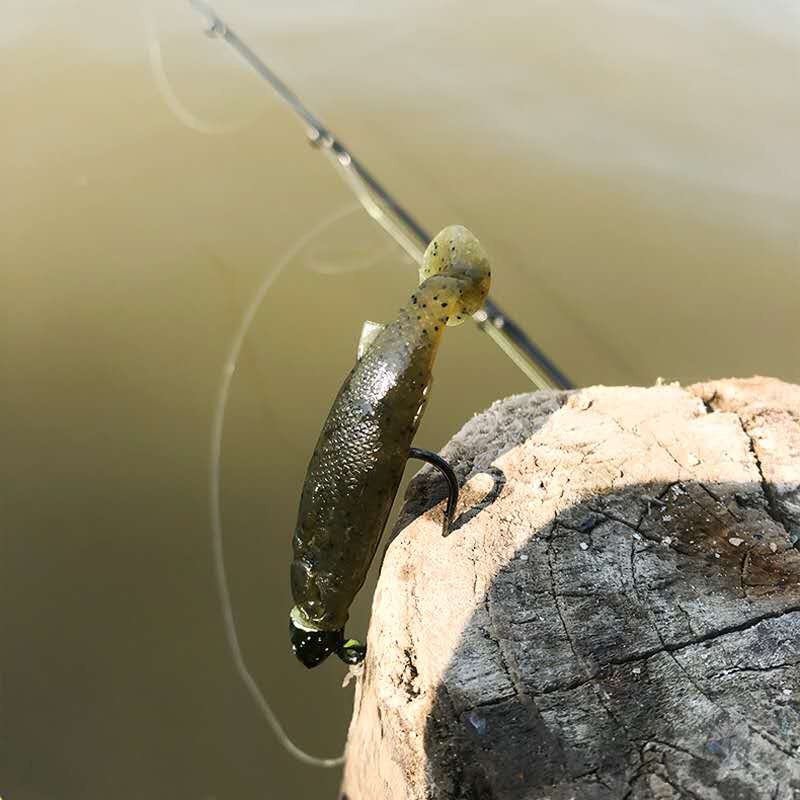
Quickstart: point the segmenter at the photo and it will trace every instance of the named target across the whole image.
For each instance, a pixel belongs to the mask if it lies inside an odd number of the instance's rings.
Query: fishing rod
[[[309,142],[326,155],[371,218],[384,229],[417,264],[421,263],[424,252],[432,237],[422,226],[382,185],[372,174],[332,132],[304,105],[300,99],[267,65],[218,15],[211,6],[202,0],[189,0],[190,4],[206,21],[206,34],[212,38],[221,38],[268,83],[305,124]],[[487,298],[482,309],[473,314],[473,320],[538,388],[573,388],[573,384],[557,366],[497,304]]]

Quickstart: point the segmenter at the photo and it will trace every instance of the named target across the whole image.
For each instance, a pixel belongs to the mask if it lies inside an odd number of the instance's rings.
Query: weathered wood
[[[710,798],[800,798],[800,553],[792,546],[800,533],[800,388],[769,379],[717,381],[692,387],[592,388],[570,393],[540,393],[504,399],[470,421],[442,451],[455,467],[464,487],[453,534],[440,536],[444,486],[438,474],[426,468],[412,481],[396,536],[386,554],[374,601],[367,659],[350,728],[343,791],[350,800],[450,800],[454,798]]]

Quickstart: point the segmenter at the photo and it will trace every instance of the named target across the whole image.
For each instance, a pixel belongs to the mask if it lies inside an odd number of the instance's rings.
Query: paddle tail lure
[[[351,603],[362,586],[374,556],[409,458],[418,458],[434,465],[448,481],[449,493],[443,528],[445,536],[452,522],[458,496],[458,483],[451,466],[437,455],[411,446],[425,407],[432,380],[432,367],[445,327],[459,324],[480,309],[489,291],[491,276],[489,261],[478,240],[463,226],[450,226],[439,233],[426,249],[419,272],[421,283],[394,321],[385,325],[365,322],[357,361],[337,395],[322,430],[307,471],[293,541],[291,585],[295,605],[290,614],[290,638],[295,655],[307,668],[315,667],[333,652],[350,665],[362,661],[366,648],[357,640],[345,638],[344,629]]]

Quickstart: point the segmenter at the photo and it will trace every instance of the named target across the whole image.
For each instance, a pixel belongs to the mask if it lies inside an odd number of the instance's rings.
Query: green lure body
[[[452,226],[443,230],[427,248],[420,271],[420,285],[394,321],[384,326],[366,325],[359,359],[342,385],[322,430],[308,468],[293,540],[291,586],[295,605],[290,618],[290,632],[296,654],[306,666],[314,666],[334,651],[351,664],[363,658],[364,648],[356,642],[345,643],[343,632],[351,603],[364,582],[398,490],[431,383],[433,363],[446,325],[457,325],[481,307],[490,287],[489,261],[476,238],[462,226]]]

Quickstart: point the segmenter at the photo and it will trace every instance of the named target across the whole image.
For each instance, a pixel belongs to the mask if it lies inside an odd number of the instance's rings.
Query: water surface
[[[12,0],[2,26],[0,202],[3,566],[3,756],[0,791],[5,799],[334,797],[338,775],[296,765],[281,751],[238,682],[225,649],[211,570],[206,475],[213,399],[229,343],[243,310],[264,276],[309,229],[352,202],[343,184],[305,140],[294,118],[222,44],[203,37],[197,18],[180,3],[154,5],[150,25],[136,3]],[[473,228],[495,260],[494,295],[578,384],[644,383],[759,373],[800,381],[796,347],[800,213],[800,13],[792,2],[591,2],[508,2],[488,13],[483,6],[446,3],[250,3],[238,0],[218,9],[431,230],[456,221]],[[353,359],[361,320],[389,318],[414,286],[414,269],[364,214],[352,213],[307,244],[276,279],[254,323],[233,383],[223,454],[223,510],[234,599],[246,656],[295,738],[314,752],[333,755],[343,744],[352,694],[339,688],[341,664],[306,673],[286,650],[290,534],[305,467],[325,413]],[[447,332],[432,397],[417,443],[436,450],[474,412],[503,396],[529,388],[524,378],[473,326]],[[167,105],[151,68],[154,41],[185,121]],[[370,592],[363,593],[353,615],[352,632],[365,631]]]

